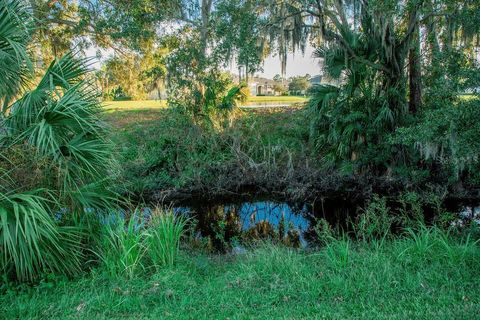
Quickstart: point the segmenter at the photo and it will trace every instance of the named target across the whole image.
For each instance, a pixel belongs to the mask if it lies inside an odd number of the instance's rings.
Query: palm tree
[[[34,280],[41,272],[57,272],[72,275],[81,269],[80,229],[73,227],[60,226],[53,213],[79,214],[90,208],[105,208],[113,198],[106,190],[103,183],[108,176],[112,162],[109,153],[109,143],[104,137],[104,127],[99,118],[101,110],[96,98],[97,93],[88,77],[88,60],[76,58],[72,52],[54,61],[34,87],[33,70],[28,53],[29,38],[32,32],[32,13],[22,0],[7,0],[0,2],[0,101],[3,105],[0,120],[0,271],[19,280]],[[34,89],[26,90],[27,86]]]

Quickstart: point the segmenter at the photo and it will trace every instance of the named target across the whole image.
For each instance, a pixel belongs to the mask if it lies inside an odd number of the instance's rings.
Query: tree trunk
[[[210,18],[213,0],[202,0],[201,4],[201,8],[202,24],[200,29],[201,39],[201,51],[204,59],[206,57],[207,51],[207,45],[208,31],[210,22]]]
[[[409,112],[413,114],[419,110],[421,103],[422,98],[421,87],[421,72],[420,49],[420,45],[418,27],[417,27],[413,38],[411,46],[409,50],[409,97]]]
[[[429,17],[431,18],[428,18],[425,24],[426,36],[426,40],[428,44],[430,53],[430,62],[431,64],[433,60],[436,55],[439,51],[439,45],[437,35],[437,28],[434,17]],[[434,10],[431,2],[432,1],[428,2],[427,10],[431,12]]]

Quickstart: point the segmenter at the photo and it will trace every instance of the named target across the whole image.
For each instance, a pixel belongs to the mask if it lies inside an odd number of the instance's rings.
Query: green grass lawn
[[[102,104],[106,110],[111,111],[133,110],[150,109],[159,109],[164,108],[168,105],[166,100],[143,100],[141,101],[109,101]]]
[[[480,251],[474,243],[449,242],[444,244],[432,234],[416,238],[408,238],[370,244],[338,240],[321,250],[311,252],[297,251],[271,245],[262,246],[245,254],[235,255],[212,255],[184,252],[176,265],[172,268],[131,280],[110,279],[98,269],[88,276],[72,281],[45,282],[36,287],[32,287],[18,291],[12,290],[0,296],[0,313],[3,319],[247,319],[477,319],[480,312],[480,270],[478,266]]]
[[[139,101],[109,101],[102,104],[106,110],[111,111],[131,110],[154,109],[159,109],[164,108],[168,105],[166,100],[141,100]],[[255,103],[259,102],[264,103],[299,103],[304,102],[308,99],[304,97],[294,96],[253,96],[248,99],[247,103]]]
[[[280,102],[289,103],[289,102],[296,103],[303,102],[307,101],[307,97],[297,96],[250,96],[247,102],[277,102],[282,103]]]
[[[479,95],[469,94],[463,94],[465,95],[460,95],[460,98],[467,101],[471,100],[475,100],[480,99],[480,96]]]

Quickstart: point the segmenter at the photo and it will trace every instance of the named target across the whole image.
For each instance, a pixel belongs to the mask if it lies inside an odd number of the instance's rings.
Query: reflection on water
[[[224,251],[234,246],[260,239],[281,242],[292,247],[305,247],[310,240],[316,241],[316,229],[319,219],[324,219],[332,226],[344,231],[349,231],[348,221],[354,221],[356,216],[366,204],[361,200],[356,202],[351,199],[339,198],[337,199],[321,199],[312,204],[301,203],[297,204],[272,200],[260,201],[253,200],[234,204],[204,203],[198,203],[181,206],[173,207],[174,214],[186,215],[195,219],[196,223],[196,231],[202,239],[207,239],[212,247],[220,251]],[[447,212],[457,212],[455,220],[451,222],[451,226],[462,227],[471,225],[471,223],[480,224],[480,206],[462,203],[449,203],[446,207]],[[140,229],[148,226],[152,213],[151,207],[142,207],[131,212],[125,210],[99,215],[101,222],[107,224],[134,216],[139,220],[136,228]],[[56,217],[59,221],[65,212],[58,212]]]
[[[267,221],[275,227],[278,228],[281,222],[282,218],[289,224],[290,224],[295,228],[301,230],[306,230],[309,224],[304,215],[307,214],[307,209],[305,204],[299,211],[294,211],[287,203],[278,203],[267,201],[262,202],[248,202],[241,204],[239,209],[237,209],[242,220],[242,225],[244,230],[250,228],[257,223],[261,221]],[[225,212],[230,211],[234,206],[225,206]]]
[[[234,242],[250,241],[257,239],[267,239],[281,242],[292,247],[305,247],[310,240],[316,241],[316,229],[319,219],[325,219],[331,226],[347,232],[352,231],[349,222],[355,221],[357,215],[363,211],[359,208],[365,208],[363,200],[354,201],[350,199],[322,199],[313,204],[293,204],[275,201],[249,201],[236,204],[206,204],[187,207],[175,207],[174,211],[178,214],[186,214],[198,220],[197,228],[201,236],[209,238],[213,247],[223,250]],[[457,212],[458,220],[451,224],[461,227],[473,223],[480,224],[480,207],[458,204],[458,207],[450,212]],[[391,206],[392,215],[395,211],[395,207]]]
[[[220,248],[233,239],[244,239],[248,240],[255,239],[265,239],[278,240],[295,247],[306,246],[306,241],[304,236],[310,225],[310,221],[307,219],[309,212],[306,205],[297,208],[286,203],[281,203],[270,201],[259,201],[255,202],[244,202],[240,204],[218,205],[209,205],[190,207],[174,207],[174,212],[178,214],[186,214],[195,218],[198,222],[198,228],[202,236],[210,237],[214,246]]]
[[[474,224],[480,225],[480,206],[465,206],[460,208],[460,210],[458,214],[458,219],[451,224],[454,226],[461,227],[465,225],[466,223],[471,222],[476,223]]]

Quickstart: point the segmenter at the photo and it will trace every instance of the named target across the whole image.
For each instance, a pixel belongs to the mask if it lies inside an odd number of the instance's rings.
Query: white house
[[[276,82],[270,79],[258,77],[254,77],[254,78],[250,80],[248,85],[250,90],[250,94],[253,96],[273,96],[278,94],[280,93],[275,92],[274,87]]]

